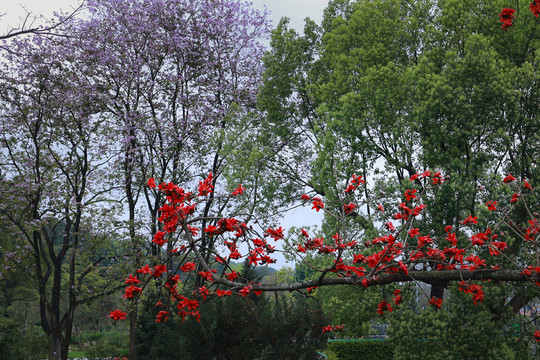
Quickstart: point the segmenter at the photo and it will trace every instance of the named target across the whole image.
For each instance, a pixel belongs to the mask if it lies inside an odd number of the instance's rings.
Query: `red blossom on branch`
[[[318,212],[320,210],[324,208],[324,204],[322,200],[319,198],[314,198],[313,201],[313,205],[312,209],[314,209]]]
[[[231,195],[234,196],[236,196],[242,194],[245,190],[245,189],[240,183],[238,187],[239,188],[237,188],[233,191]]]
[[[124,312],[119,309],[117,309],[113,311],[106,317],[110,317],[115,320],[126,320],[126,315],[128,314]]]
[[[540,2],[534,0],[530,2],[529,8],[531,12],[532,12],[535,17],[538,17],[540,13]]]
[[[429,304],[436,308],[442,308],[442,306],[443,300],[440,298],[433,297],[429,300]]]
[[[381,316],[383,315],[384,311],[387,311],[391,313],[393,310],[393,309],[390,303],[385,300],[382,300],[378,305],[377,309],[377,313]]]
[[[511,174],[507,174],[507,176],[503,179],[503,183],[509,183],[516,180],[516,178],[512,175]]]
[[[497,208],[496,209],[497,201],[493,201],[489,200],[488,201],[485,205],[487,206],[489,211],[495,211]]]
[[[514,12],[515,14],[515,10],[511,8],[504,8],[499,15],[502,26],[503,29],[506,30],[513,25],[513,19],[515,19]]]

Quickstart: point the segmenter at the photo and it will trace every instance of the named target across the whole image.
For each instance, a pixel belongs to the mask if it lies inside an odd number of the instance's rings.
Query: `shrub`
[[[394,354],[394,348],[391,342],[383,340],[333,340],[328,345],[328,349],[337,354],[339,360],[369,360],[392,359]]]

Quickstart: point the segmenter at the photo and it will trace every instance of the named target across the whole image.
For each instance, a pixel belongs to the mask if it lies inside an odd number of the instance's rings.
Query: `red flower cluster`
[[[427,190],[441,184],[445,178],[439,173],[426,172],[414,175],[410,180],[425,179],[414,184],[417,189],[407,189],[403,195],[407,201],[399,204],[397,213],[388,216],[379,237],[364,241],[363,246],[371,249],[365,253],[357,251],[362,244],[340,232],[333,235],[332,239],[314,238],[304,229],[299,230],[298,253],[331,254],[335,256],[333,265],[325,270],[335,274],[336,278],[347,277],[366,287],[380,285],[388,274],[406,274],[417,265],[431,264],[431,271],[451,271],[460,270],[472,272],[487,266],[487,260],[481,257],[480,247],[487,248],[491,256],[500,255],[508,246],[506,242],[500,241],[499,236],[504,235],[487,228],[481,232],[459,226],[454,233],[451,225],[445,228],[446,234],[420,234],[420,229],[414,227],[426,206],[420,202]],[[176,232],[175,236],[169,236],[169,241],[175,250],[169,257],[186,256],[177,271],[187,273],[197,269],[195,261],[198,242],[208,238],[217,243],[223,237],[222,246],[209,258],[226,266],[231,259],[246,258],[251,265],[267,264],[276,261],[268,255],[276,250],[268,244],[268,239],[283,240],[286,233],[282,227],[268,229],[260,236],[252,227],[234,218],[219,217],[197,218],[188,216],[195,212],[195,206],[206,200],[197,200],[213,191],[211,173],[206,180],[199,182],[199,195],[188,193],[172,183],[159,185],[157,189],[166,195],[168,201],[161,207],[159,220],[163,225],[163,230],[156,233],[152,241],[159,246],[165,245],[167,233]],[[210,296],[229,296],[233,294],[246,297],[252,293],[259,295],[263,292],[254,284],[242,282],[237,272],[229,268],[219,274],[207,263],[202,260],[198,275],[201,280],[214,284],[199,287],[192,295],[205,299]],[[189,316],[199,319],[199,301],[185,297],[184,288],[180,285],[180,275],[171,271],[166,265],[159,264],[152,267],[146,265],[137,270],[137,274],[143,274],[152,277],[167,276],[162,281],[169,296],[167,303],[175,304],[182,319]],[[401,290],[396,289],[391,300],[382,300],[377,307],[377,313],[382,316],[386,312],[390,312],[403,301]],[[472,295],[475,305],[485,300],[481,285],[463,281],[459,285],[459,290]],[[526,229],[521,229],[521,237],[528,242],[537,242],[540,229],[539,221],[533,218]],[[128,285],[124,298],[132,298],[143,291],[137,285],[142,282],[136,276],[130,275],[124,282]],[[507,174],[502,181],[517,190],[532,189],[526,180],[521,185],[511,174]],[[356,209],[355,202],[341,203],[341,208],[332,206],[337,215],[344,217]],[[325,207],[322,198],[302,195],[302,200],[312,202],[314,210],[319,211]],[[540,267],[524,266],[523,274],[535,280],[540,271]],[[354,175],[348,189],[353,190],[364,181],[358,176]],[[460,223],[466,226],[478,224],[477,218],[470,215]],[[160,311],[155,322],[164,322],[171,314],[167,311]],[[442,299],[431,298],[428,303],[437,308],[442,307]],[[490,211],[497,210],[497,201],[487,200],[486,205]],[[328,325],[322,331],[338,331],[342,327]],[[200,230],[192,226],[195,222],[204,223],[202,234],[198,235]],[[230,196],[235,196],[246,190],[240,185]],[[123,319],[119,310],[109,317]],[[402,221],[395,225],[389,220],[389,216]],[[241,245],[247,245],[247,249],[242,255],[239,250]],[[458,234],[461,240],[462,247],[458,247]],[[149,186],[155,188],[155,183],[149,180]],[[219,253],[228,249],[229,255]],[[520,198],[520,194],[514,194],[513,198]],[[315,289],[308,287],[308,293]],[[178,241],[186,241],[182,246]],[[450,245],[442,239],[449,240]],[[467,235],[470,242],[465,241]]]
[[[377,308],[377,312],[381,317],[386,309],[388,311],[391,313],[393,310],[393,309],[390,303],[385,300],[382,300],[379,304]]]
[[[345,325],[343,324],[341,325],[333,325],[335,326],[329,325],[323,328],[322,333],[333,331],[343,331]]]
[[[401,295],[401,291],[400,289],[396,289],[394,292],[394,295],[393,300],[396,306],[400,304],[403,300],[403,297]]]
[[[464,281],[460,281],[458,289],[463,292],[466,293],[474,295],[472,297],[475,305],[477,305],[477,302],[483,302],[485,296],[480,285],[474,284],[470,284]]]
[[[125,320],[126,318],[127,313],[124,312],[119,309],[117,309],[113,311],[106,317],[110,317],[114,319],[115,320]]]
[[[366,183],[364,182],[366,181],[362,180],[362,176],[356,176],[354,173],[352,176],[352,179],[345,191],[347,193],[353,192],[361,183]]]
[[[240,183],[238,187],[239,188],[237,188],[232,192],[232,196],[236,196],[242,194],[245,190],[245,189]]]
[[[502,29],[506,30],[513,25],[513,24],[512,20],[515,19],[514,12],[515,14],[515,10],[511,8],[504,8],[499,15],[500,19],[500,22],[502,22]]]
[[[440,298],[433,297],[429,300],[429,304],[436,308],[442,308],[442,304],[443,300]]]
[[[540,13],[540,2],[533,0],[530,4],[529,8],[535,17],[538,17]]]

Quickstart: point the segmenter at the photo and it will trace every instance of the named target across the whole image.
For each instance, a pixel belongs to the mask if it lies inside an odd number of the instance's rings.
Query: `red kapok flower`
[[[443,300],[439,298],[432,297],[429,301],[429,305],[430,304],[437,308],[441,308]]]
[[[115,320],[126,320],[126,315],[128,314],[124,312],[119,309],[117,309],[113,311],[106,317],[110,317],[114,319]]]
[[[356,207],[356,205],[352,203],[351,203],[344,205],[344,208],[345,214],[349,214],[349,213],[353,212]]]
[[[154,236],[153,240],[152,241],[159,246],[162,246],[167,242],[165,238],[164,239],[165,233],[161,231],[158,231]]]
[[[462,222],[463,225],[472,224],[470,223],[478,224],[477,220],[477,216],[473,217],[470,215]]]
[[[540,341],[540,331],[536,330],[533,335],[533,336],[535,339],[535,341]]]
[[[514,14],[515,10],[511,8],[504,8],[499,15],[500,19],[500,22],[502,22],[502,30],[506,30],[513,25],[512,20],[516,17],[512,14]]]
[[[507,176],[503,179],[503,183],[508,183],[516,180],[516,179],[513,175],[509,174],[507,174]]]
[[[312,209],[314,209],[318,212],[320,210],[324,208],[324,204],[322,200],[319,198],[314,198],[313,201],[313,205]]]
[[[166,322],[168,318],[169,313],[166,311],[159,311],[159,313],[157,314],[155,322],[157,323],[160,322]]]
[[[497,201],[493,201],[489,200],[488,201],[485,205],[487,206],[489,211],[493,211],[496,210]]]
[[[405,198],[406,196],[407,201],[409,201],[414,198],[416,198],[416,194],[417,190],[407,190],[404,194]]]
[[[389,304],[386,300],[382,300],[379,304],[377,308],[377,311],[380,316],[382,316],[385,310],[387,310],[390,312],[394,311],[393,310],[390,303]]]
[[[510,199],[511,203],[518,202],[519,198],[519,194],[515,193],[512,196],[511,201]]]
[[[237,188],[233,191],[232,196],[236,196],[242,194],[245,190],[245,189],[240,183],[238,187],[239,188]]]
[[[529,8],[535,17],[538,17],[540,13],[540,2],[533,0],[530,4]]]

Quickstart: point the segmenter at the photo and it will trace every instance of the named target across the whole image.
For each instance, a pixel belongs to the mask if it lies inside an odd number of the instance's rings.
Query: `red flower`
[[[540,13],[540,2],[538,2],[535,0],[533,0],[530,4],[529,8],[535,17],[538,17]]]
[[[246,297],[249,293],[250,292],[250,288],[247,286],[244,287],[244,288],[239,291],[239,293],[243,296],[241,297]]]
[[[523,180],[524,182],[524,186],[525,188],[530,190],[532,191],[533,189],[530,184],[529,184],[527,180]]]
[[[208,176],[204,181],[200,182],[199,183],[198,191],[199,190],[198,196],[205,196],[213,191],[212,177],[212,173],[210,172]]]
[[[519,194],[515,193],[512,195],[511,202],[512,203],[517,202],[519,199]]]
[[[416,194],[417,190],[407,190],[404,195],[405,196],[407,201],[409,201],[414,198],[416,198]]]
[[[489,211],[493,211],[496,210],[497,201],[492,201],[488,200],[488,201],[485,205],[487,206]]]
[[[516,17],[512,14],[514,14],[515,10],[511,8],[504,8],[499,15],[500,19],[500,22],[502,22],[502,29],[507,31],[509,27],[513,25],[512,20]]]
[[[123,312],[119,309],[117,309],[113,311],[106,317],[110,317],[114,319],[115,320],[126,320],[126,317],[127,313]]]
[[[153,276],[158,277],[162,275],[163,273],[167,271],[167,269],[166,265],[162,264],[161,264],[154,266]]]
[[[328,332],[333,330],[331,325],[327,325],[329,326],[323,327],[322,333],[323,331],[323,333]]]
[[[540,341],[540,331],[536,330],[533,335],[533,336],[535,339],[535,341]]]
[[[140,273],[147,274],[151,272],[151,267],[150,269],[149,265],[145,265],[145,266],[140,268],[140,269],[137,270],[137,273]]]
[[[191,262],[187,262],[179,269],[183,272],[189,272],[195,269],[196,266],[195,263]]]
[[[125,293],[123,297],[126,298],[133,298],[134,294],[136,293],[140,293],[142,292],[142,288],[136,287],[133,285],[131,285],[125,289]]]
[[[222,297],[228,295],[232,295],[232,291],[230,290],[222,290],[218,289],[217,288],[216,293],[219,296],[217,297]]]
[[[199,276],[203,277],[205,279],[210,282],[213,282],[213,272],[217,272],[213,269],[210,269],[213,271],[209,271],[205,272],[201,271],[199,272]]]
[[[350,204],[344,205],[344,208],[345,214],[348,214],[352,212],[356,207],[356,205],[352,203],[348,203]]]
[[[392,313],[393,309],[390,304],[386,300],[382,300],[379,304],[377,308],[377,311],[380,316],[382,316],[385,310],[387,310]]]
[[[204,286],[199,288],[199,292],[203,297],[204,300],[206,300],[206,298],[209,294],[209,290]]]
[[[473,217],[470,215],[461,223],[464,225],[470,224],[471,223],[478,224],[477,220],[477,216]]]
[[[275,229],[269,228],[267,231],[266,229],[266,233],[276,241],[280,239],[283,239],[285,235],[284,233],[284,229],[280,226],[279,228]]]
[[[313,199],[313,205],[312,209],[314,209],[318,212],[320,210],[324,208],[324,204],[320,198],[317,198]]]
[[[164,238],[165,233],[161,231],[159,231],[154,235],[153,242],[159,246],[163,246],[167,241]]]
[[[415,228],[410,230],[408,231],[410,232],[408,232],[411,238],[418,234],[419,234],[419,229]]]
[[[154,178],[151,178],[149,179],[147,184],[150,189],[155,189],[156,187],[155,181]]]
[[[226,278],[227,276],[228,280],[233,281],[237,278],[238,278],[238,274],[237,272],[233,270],[231,273],[227,274],[226,273]]]
[[[166,322],[168,318],[169,313],[166,311],[159,311],[158,316],[157,314],[155,322]]]
[[[396,306],[400,304],[402,302],[403,298],[401,295],[401,291],[400,289],[396,289],[394,292],[394,296],[393,300]]]
[[[141,282],[138,278],[133,276],[130,274],[128,278],[126,279],[124,283],[129,285],[132,284],[137,284]]]
[[[357,187],[351,184],[349,185],[348,186],[344,192],[347,193],[349,193],[355,190],[356,188]]]
[[[310,199],[310,198],[307,194],[303,194],[301,197],[302,200],[305,201],[309,201]]]
[[[508,183],[516,180],[516,178],[510,174],[506,174],[508,175],[503,179],[503,183]]]
[[[238,188],[233,191],[232,196],[236,196],[242,194],[245,190],[245,189],[240,183],[238,187]]]
[[[437,308],[441,308],[443,300],[439,298],[439,299],[433,297],[429,300],[429,304],[430,304]]]

